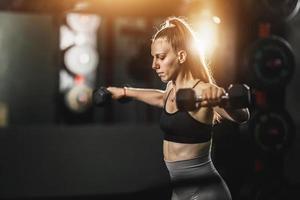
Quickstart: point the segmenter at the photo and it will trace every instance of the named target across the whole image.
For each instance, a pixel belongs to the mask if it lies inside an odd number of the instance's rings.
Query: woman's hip
[[[172,187],[173,189],[172,200],[178,199],[179,200],[190,200],[188,199],[200,200],[204,199],[209,200],[216,200],[214,199],[223,200],[230,200],[231,198],[229,190],[225,182],[219,174],[215,168],[212,162],[209,154],[203,156],[188,160],[179,161],[171,162],[165,161],[167,167],[169,171]]]

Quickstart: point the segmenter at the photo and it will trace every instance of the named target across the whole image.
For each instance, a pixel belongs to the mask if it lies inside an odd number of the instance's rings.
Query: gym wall
[[[300,183],[300,173],[298,169],[300,168],[300,160],[299,156],[300,148],[300,136],[299,132],[300,128],[300,93],[298,92],[300,84],[300,78],[299,80],[300,72],[300,41],[300,15],[299,13],[288,23],[289,33],[287,39],[291,45],[293,47],[296,61],[296,65],[294,73],[292,78],[289,84],[286,88],[286,107],[294,121],[296,126],[296,136],[291,149],[287,156],[286,165],[286,169],[285,173],[292,182]]]
[[[0,12],[0,78],[1,82],[0,87],[0,95],[1,109],[7,111],[0,117],[5,121],[2,126],[9,125],[50,124],[54,122],[55,114],[55,95],[57,91],[58,70],[56,60],[57,39],[53,24],[52,17],[45,15],[24,14],[18,13]]]

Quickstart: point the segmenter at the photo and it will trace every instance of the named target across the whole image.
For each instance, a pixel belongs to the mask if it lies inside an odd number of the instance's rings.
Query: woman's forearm
[[[249,110],[246,108],[242,108],[244,109],[238,109],[232,110],[230,109],[226,109],[227,114],[235,121],[239,123],[241,123],[245,122],[249,120],[250,116]]]
[[[153,106],[159,107],[163,107],[164,103],[163,102],[164,91],[162,90],[155,89],[137,88],[125,87],[125,92],[127,97],[130,97],[137,100]]]
[[[215,107],[215,111],[220,115],[223,117],[235,122],[240,123],[242,123],[248,121],[250,117],[250,114],[248,108],[238,109],[226,109],[218,107]]]

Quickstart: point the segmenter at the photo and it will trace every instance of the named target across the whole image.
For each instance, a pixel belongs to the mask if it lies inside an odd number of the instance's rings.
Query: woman
[[[215,85],[209,71],[199,55],[199,52],[195,46],[196,42],[193,32],[188,24],[183,20],[177,17],[173,17],[166,20],[162,27],[153,37],[151,47],[151,53],[153,57],[153,61],[152,68],[158,75],[163,82],[168,83],[165,90],[130,88],[125,88],[110,87],[106,88],[112,93],[112,99],[118,99],[126,96],[163,109],[160,121],[160,125],[165,134],[164,137],[163,147],[164,159],[170,175],[171,181],[173,187],[172,200],[178,199],[179,200],[191,199],[204,200],[226,200],[231,199],[230,193],[224,181],[215,169],[211,160],[210,153],[212,126],[218,118],[223,117],[239,123],[246,121],[249,117],[248,108],[236,110],[226,110],[217,106],[225,92],[224,89]],[[178,112],[175,99],[176,91],[181,88],[193,88],[197,95],[201,95],[204,100],[197,110],[189,112]]]

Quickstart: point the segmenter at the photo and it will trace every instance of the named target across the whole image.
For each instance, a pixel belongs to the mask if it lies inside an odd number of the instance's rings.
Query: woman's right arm
[[[162,108],[164,105],[164,97],[165,91],[163,90],[154,89],[138,88],[126,87],[122,88],[118,87],[109,87],[106,89],[112,93],[112,98],[115,99],[119,99],[123,97],[127,97],[132,98],[139,101],[143,102],[150,105]]]

